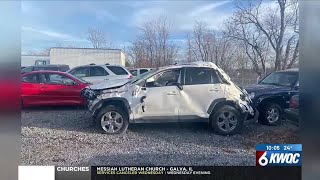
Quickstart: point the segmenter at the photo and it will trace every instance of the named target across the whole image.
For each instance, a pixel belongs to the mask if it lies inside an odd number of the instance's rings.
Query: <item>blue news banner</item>
[[[256,145],[256,166],[301,166],[302,162],[302,144],[260,144]]]
[[[286,177],[286,179],[295,180],[301,180],[302,150],[302,144],[258,144],[256,147],[256,166],[87,166],[81,167],[67,166],[23,166],[19,167],[19,180],[69,180],[98,180],[115,179],[119,180],[124,179],[164,179],[203,179],[230,180],[237,179],[235,180],[264,179],[273,179],[276,177]],[[283,166],[280,168],[276,166]]]

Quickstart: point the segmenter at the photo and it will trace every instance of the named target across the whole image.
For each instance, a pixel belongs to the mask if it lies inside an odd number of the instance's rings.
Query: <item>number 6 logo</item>
[[[259,164],[262,166],[266,166],[268,163],[268,159],[266,157],[267,152],[264,152],[260,158],[259,159]]]

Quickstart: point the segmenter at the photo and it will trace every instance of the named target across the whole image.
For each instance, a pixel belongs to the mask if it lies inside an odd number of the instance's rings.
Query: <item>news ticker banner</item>
[[[301,179],[302,151],[302,144],[258,144],[256,147],[256,166],[88,166],[82,167],[60,166],[19,166],[19,180],[94,180],[117,179],[127,179],[128,177],[139,178],[145,177],[154,179],[166,177],[166,178],[181,179],[185,178],[188,179],[245,179],[276,179],[280,177],[285,177],[290,180]]]
[[[301,166],[302,164],[302,144],[260,144],[256,145],[256,166]]]
[[[280,167],[268,167],[246,166],[88,166],[84,167],[62,166],[19,166],[19,180],[92,180],[121,179],[164,179],[162,178],[171,179],[201,179],[230,180],[234,179],[238,180],[245,179],[243,180],[254,179],[278,179],[281,177],[285,177],[285,179],[296,180],[301,180],[301,167],[286,166]]]

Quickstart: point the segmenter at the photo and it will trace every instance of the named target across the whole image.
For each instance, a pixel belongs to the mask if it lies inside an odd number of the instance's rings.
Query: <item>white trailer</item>
[[[21,55],[21,67],[24,67],[38,65],[43,65],[50,64],[50,58],[49,56],[37,55]]]
[[[120,65],[125,66],[125,54],[119,49],[104,49],[84,48],[57,48],[55,47],[50,49],[50,64],[64,64],[69,65],[70,68],[76,67],[76,66],[92,64],[100,65],[108,63],[111,65]]]

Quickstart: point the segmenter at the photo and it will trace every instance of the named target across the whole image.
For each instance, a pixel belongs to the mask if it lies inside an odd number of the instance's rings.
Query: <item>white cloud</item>
[[[40,34],[47,36],[54,39],[66,41],[87,41],[87,40],[71,36],[71,35],[54,31],[50,30],[47,30],[39,29],[27,26],[22,26],[22,30],[25,31],[29,31]]]
[[[189,16],[198,16],[204,13],[207,13],[209,11],[214,10],[214,9],[226,4],[230,2],[228,1],[222,1],[220,2],[216,2],[209,4],[208,4],[198,7],[194,10],[189,13]]]
[[[219,26],[222,25],[223,21],[229,17],[232,13],[232,8],[222,10],[218,9],[222,6],[225,5],[231,1],[217,1],[208,3],[207,1],[203,2],[186,1],[182,2],[178,2],[173,1],[169,2],[164,2],[160,1],[155,4],[145,3],[145,5],[141,7],[137,8],[133,11],[132,19],[128,23],[130,26],[139,27],[145,22],[156,18],[160,16],[165,16],[172,25],[173,30],[180,31],[188,31],[192,30],[195,21],[199,20],[203,21],[208,24],[209,27],[215,29],[219,29]]]

